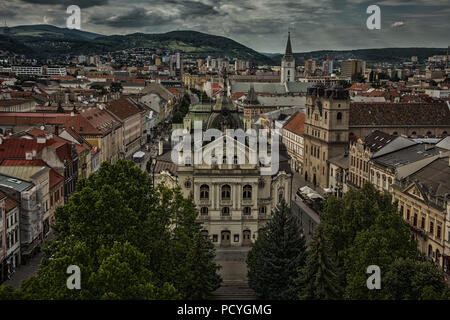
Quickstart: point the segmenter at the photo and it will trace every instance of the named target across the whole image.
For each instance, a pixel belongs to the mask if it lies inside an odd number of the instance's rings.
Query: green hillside
[[[303,64],[304,60],[310,58],[321,59],[328,55],[329,58],[342,59],[348,59],[352,58],[365,60],[370,63],[379,62],[389,62],[393,63],[408,60],[413,56],[417,56],[420,61],[430,56],[437,55],[442,55],[446,53],[446,49],[440,48],[413,48],[391,48],[369,49],[347,50],[339,51],[329,50],[325,50],[301,53],[294,53],[297,64]],[[271,58],[278,63],[281,61],[282,54],[275,56]]]
[[[23,26],[8,28],[0,28],[0,34],[6,34],[34,51],[38,56],[43,57],[71,54],[98,54],[118,50],[141,47],[168,49],[182,53],[200,57],[208,56],[236,58],[244,60],[251,60],[257,64],[273,64],[271,59],[251,49],[228,38],[192,31],[177,31],[160,34],[149,34],[137,33],[125,35],[102,36],[97,34],[45,25]]]

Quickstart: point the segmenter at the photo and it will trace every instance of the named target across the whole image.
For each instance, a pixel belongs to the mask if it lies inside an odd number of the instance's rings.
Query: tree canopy
[[[418,250],[417,244],[397,209],[397,205],[387,193],[380,193],[371,183],[366,183],[361,189],[348,191],[342,198],[329,197],[320,215],[321,222],[308,251],[307,267],[299,271],[300,297],[310,299],[329,299],[337,296],[342,299],[450,299],[447,285],[443,282],[443,273],[433,264],[425,260],[423,256]],[[379,266],[381,271],[381,290],[371,290],[367,289],[367,268],[372,265]],[[308,279],[318,282],[318,286],[309,284]],[[326,243],[320,246],[321,241]]]
[[[67,204],[57,209],[55,213],[56,221],[53,227],[55,235],[53,240],[49,240],[44,248],[44,256],[37,274],[21,284],[21,290],[24,297],[32,299],[197,299],[206,299],[220,284],[221,280],[217,272],[219,267],[212,261],[215,255],[212,243],[200,235],[201,227],[196,220],[198,213],[191,199],[184,199],[179,189],[168,189],[161,185],[153,189],[150,177],[130,161],[120,160],[113,164],[104,162],[98,171],[92,174],[86,179],[79,180],[77,190]],[[68,290],[66,286],[67,275],[66,270],[69,265],[78,265],[81,271],[81,290]]]
[[[305,241],[298,219],[292,212],[284,200],[274,209],[272,218],[260,232],[258,237],[249,253],[247,258],[249,285],[260,298],[278,300],[295,299],[295,280],[297,277],[297,270],[304,266],[306,256],[305,252],[306,248]]]

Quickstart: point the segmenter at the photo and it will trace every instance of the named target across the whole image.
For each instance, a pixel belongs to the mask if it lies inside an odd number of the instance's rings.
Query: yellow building
[[[321,86],[309,88],[306,103],[306,115],[304,137],[304,152],[303,171],[305,179],[322,188],[328,188],[329,170],[328,159],[344,154],[348,146],[348,130],[350,103],[348,91],[341,88],[327,89]]]
[[[419,250],[423,253],[431,260],[438,265],[448,274],[450,274],[450,231],[448,228],[450,195],[450,164],[448,155],[442,155],[435,160],[418,171],[406,178],[393,184],[393,199],[398,201],[398,208],[405,222],[411,229],[418,242]]]

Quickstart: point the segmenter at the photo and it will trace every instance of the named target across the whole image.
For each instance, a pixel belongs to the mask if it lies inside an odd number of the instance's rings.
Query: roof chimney
[[[40,144],[45,144],[46,142],[46,138],[44,137],[38,137],[37,139],[37,143]]]

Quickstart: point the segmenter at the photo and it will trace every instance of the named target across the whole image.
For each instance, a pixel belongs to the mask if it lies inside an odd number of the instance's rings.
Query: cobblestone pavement
[[[23,280],[27,279],[33,276],[37,272],[42,256],[42,252],[39,252],[33,257],[29,260],[28,261],[26,265],[20,265],[17,269],[16,267],[16,272],[12,275],[11,279],[4,282],[3,285],[11,285],[16,288],[18,288]]]

